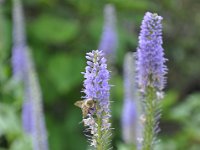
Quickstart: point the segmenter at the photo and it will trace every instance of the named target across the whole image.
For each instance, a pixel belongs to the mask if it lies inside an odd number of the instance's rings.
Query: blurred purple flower
[[[104,13],[104,24],[102,36],[101,35],[101,39],[98,50],[103,50],[104,54],[105,54],[106,58],[110,58],[111,60],[109,61],[113,61],[116,52],[117,46],[117,40],[116,23],[116,15],[114,6],[110,4],[108,4],[105,6]]]
[[[137,51],[137,73],[138,84],[141,91],[145,92],[147,86],[153,87],[160,91],[164,88],[165,83],[165,79],[164,75],[166,74],[167,69],[165,65],[164,64],[166,60],[164,57],[164,54],[162,46],[163,41],[162,40],[162,27],[161,20],[162,22],[162,17],[157,15],[158,14],[153,14],[149,12],[147,12],[144,17],[144,20],[142,21],[141,30],[139,38],[139,45]]]
[[[136,136],[137,120],[137,111],[136,104],[135,104],[133,99],[126,99],[125,101],[124,99],[124,103],[122,115],[122,124],[123,138],[126,143],[133,144],[131,143],[135,144],[136,142]]]
[[[28,49],[26,49],[25,57],[26,61],[24,74],[24,78],[23,78],[25,90],[24,95],[25,93],[24,100],[24,105],[22,113],[23,121],[23,127],[25,131],[32,136],[33,142],[33,149],[36,150],[48,150],[48,146],[46,128],[43,110],[42,99],[41,91],[40,88],[37,76],[31,55]]]
[[[140,124],[139,123],[139,115],[141,114],[140,110],[141,108],[141,104],[136,95],[137,95],[136,91],[135,74],[135,55],[132,53],[130,52],[125,55],[124,64],[124,103],[122,113],[122,129],[123,137],[124,141],[128,144],[137,144],[137,138],[141,136],[142,132],[142,129]]]
[[[31,135],[32,137],[33,145],[33,149],[36,150],[48,150],[47,134],[46,131],[44,116],[43,111],[41,91],[39,85],[33,61],[30,53],[28,48],[26,44],[25,30],[24,25],[24,20],[21,1],[19,0],[13,0],[13,42],[12,59],[12,63],[14,80],[19,80],[23,83],[24,87],[24,101],[22,111],[22,124],[25,132]]]
[[[107,69],[106,59],[105,59],[102,51],[97,51],[99,50],[93,51],[89,53],[88,52],[86,58],[88,59],[87,64],[88,65],[85,70],[86,70],[84,74],[85,81],[84,82],[84,88],[86,88],[82,91],[85,93],[85,97],[86,99],[91,98],[95,101],[96,109],[92,114],[88,114],[88,118],[84,119],[83,120],[84,124],[90,128],[92,136],[91,141],[91,145],[95,147],[102,146],[106,149],[109,143],[111,134],[109,131],[110,131],[111,124],[109,121],[110,117],[110,107],[109,94],[110,86],[108,82],[110,77],[109,72]],[[100,135],[98,134],[101,133]]]

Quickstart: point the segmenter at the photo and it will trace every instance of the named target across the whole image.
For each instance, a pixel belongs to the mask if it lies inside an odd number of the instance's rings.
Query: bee
[[[84,118],[91,112],[89,111],[95,108],[95,101],[91,98],[87,98],[89,99],[86,99],[78,101],[75,102],[74,105],[80,108],[81,108],[83,117]]]

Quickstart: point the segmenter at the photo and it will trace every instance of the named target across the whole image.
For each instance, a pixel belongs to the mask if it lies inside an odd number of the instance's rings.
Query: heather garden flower
[[[161,25],[162,18],[161,16],[148,12],[144,15],[144,20],[142,21],[141,30],[139,38],[139,43],[137,51],[137,59],[136,63],[137,71],[137,82],[139,91],[144,102],[145,115],[143,119],[144,126],[144,130],[142,144],[142,150],[152,150],[154,146],[156,139],[156,134],[159,130],[158,123],[160,116],[160,101],[163,97],[163,93],[162,91],[164,87],[165,83],[165,75],[167,71],[165,64],[166,60],[164,57],[164,51],[162,45],[163,41],[162,40],[162,23]]]
[[[83,121],[85,127],[86,125],[86,132],[88,133],[89,137],[90,145],[96,149],[99,150],[103,150],[111,148],[110,144],[111,136],[110,109],[110,103],[109,99],[110,91],[110,86],[108,82],[110,76],[109,72],[107,68],[106,60],[102,51],[97,50],[93,50],[92,52],[87,53],[87,65],[85,69],[84,76],[85,80],[84,81],[84,88],[83,92],[85,93],[84,99],[87,99],[83,101],[85,101],[89,99],[93,100],[93,106],[89,107],[90,106],[87,107],[88,111],[86,115],[87,116],[83,116]]]

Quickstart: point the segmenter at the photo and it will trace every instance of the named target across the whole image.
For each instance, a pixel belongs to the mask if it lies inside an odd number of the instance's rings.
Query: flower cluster
[[[139,38],[139,45],[137,51],[137,79],[138,85],[141,91],[145,93],[147,86],[150,86],[156,88],[156,90],[160,91],[164,88],[165,82],[165,78],[164,76],[166,73],[167,68],[164,64],[166,60],[163,56],[164,56],[164,54],[162,46],[163,41],[162,40],[162,24],[161,26],[162,17],[157,15],[158,14],[153,14],[149,12],[147,12],[144,17],[144,20],[142,21],[141,30]]]
[[[86,70],[84,74],[85,81],[84,82],[84,89],[83,91],[85,94],[84,98],[89,99],[93,99],[95,104],[95,110],[91,112],[88,113],[87,118],[83,119],[84,124],[89,127],[90,130],[92,135],[91,139],[91,143],[94,147],[98,147],[105,148],[109,145],[110,130],[111,124],[109,121],[110,117],[110,108],[109,94],[110,86],[108,82],[110,75],[109,76],[109,71],[107,70],[106,59],[102,56],[104,56],[102,51],[97,51],[99,50],[94,51],[87,53],[87,65],[88,65],[85,70]]]
[[[165,79],[164,75],[166,74],[167,69],[165,65],[166,59],[164,58],[164,54],[162,46],[163,41],[162,40],[162,23],[161,25],[162,17],[148,12],[144,15],[144,20],[142,21],[141,30],[139,38],[139,45],[137,51],[137,63],[136,61],[137,69],[137,81],[139,90],[143,96],[142,99],[144,102],[144,107],[145,115],[142,120],[143,120],[144,127],[142,147],[143,150],[149,150],[153,149],[155,142],[156,138],[156,134],[159,130],[159,125],[158,127],[160,115],[160,101],[163,97],[162,91],[164,87],[165,83]]]

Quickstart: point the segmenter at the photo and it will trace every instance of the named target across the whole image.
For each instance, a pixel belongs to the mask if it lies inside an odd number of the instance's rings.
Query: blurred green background
[[[123,149],[124,146],[121,134],[120,118],[123,101],[123,78],[122,74],[123,58],[126,52],[136,50],[141,21],[146,11],[156,12],[164,18],[163,23],[163,36],[165,53],[168,60],[167,65],[169,69],[166,91],[166,95],[163,101],[162,116],[160,124],[161,130],[159,136],[161,140],[157,147],[158,150],[200,150],[200,144],[200,50],[199,46],[200,34],[200,0],[195,0],[111,0],[23,0],[26,22],[27,39],[29,47],[32,49],[38,75],[43,94],[45,115],[48,131],[50,150],[85,150],[88,144],[83,133],[83,127],[80,123],[81,119],[81,111],[73,105],[75,101],[79,100],[84,94],[80,92],[82,89],[83,77],[82,73],[86,64],[85,53],[93,49],[97,49],[99,44],[103,26],[103,11],[105,4],[111,3],[116,7],[117,17],[118,47],[116,54],[116,60],[113,67],[115,68],[111,82],[114,85],[111,91],[112,109],[112,122],[115,129],[113,135],[113,141],[114,149]],[[28,142],[21,131],[21,120],[22,90],[20,86],[11,84],[10,80],[12,76],[11,64],[12,32],[12,5],[11,1],[6,0],[1,5],[1,11],[3,15],[0,24],[0,112],[0,150],[23,150],[21,145]]]

